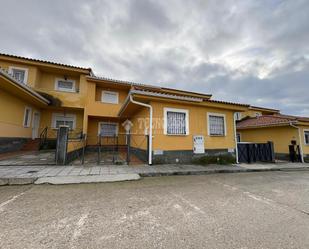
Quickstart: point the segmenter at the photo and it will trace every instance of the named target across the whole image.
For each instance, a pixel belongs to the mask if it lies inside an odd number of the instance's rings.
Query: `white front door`
[[[40,117],[40,113],[38,112],[34,112],[32,126],[32,139],[38,138],[39,134]]]

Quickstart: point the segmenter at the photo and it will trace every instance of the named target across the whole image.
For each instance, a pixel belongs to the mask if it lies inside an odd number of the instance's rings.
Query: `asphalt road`
[[[0,248],[84,248],[223,248],[309,248],[309,172],[281,172],[224,174],[200,176],[184,176],[149,178],[134,182],[56,186],[45,185],[37,186],[8,186],[0,187]]]

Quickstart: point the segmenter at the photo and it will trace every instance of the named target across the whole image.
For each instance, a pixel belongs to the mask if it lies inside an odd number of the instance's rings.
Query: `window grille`
[[[181,135],[186,134],[186,113],[178,112],[174,112],[168,111],[167,114],[167,134]]]
[[[14,78],[18,81],[22,83],[25,83],[25,74],[26,74],[25,70],[19,69],[17,69],[13,68],[12,70],[12,74]]]
[[[113,137],[117,135],[117,124],[107,123],[101,123],[100,130],[100,135],[104,137]]]
[[[225,135],[224,118],[225,117],[219,116],[210,115],[209,118],[209,135],[217,135],[221,136]]]

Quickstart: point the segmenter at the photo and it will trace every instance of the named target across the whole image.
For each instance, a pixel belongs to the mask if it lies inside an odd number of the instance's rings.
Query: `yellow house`
[[[115,142],[126,145],[126,134],[130,132],[132,151],[150,164],[155,163],[182,163],[191,161],[194,155],[237,154],[236,130],[234,114],[238,112],[244,112],[248,110],[248,105],[212,100],[211,95],[174,89],[96,77],[90,68],[85,68],[9,55],[0,54],[0,111],[0,151],[8,151],[20,148],[27,139],[39,139],[41,134],[45,132],[50,141],[55,141],[57,130],[60,125],[68,125],[73,134],[85,134],[87,138],[87,146],[89,150],[94,149],[101,143],[111,144]],[[16,147],[17,142],[22,145]]]
[[[291,146],[296,153],[299,153],[301,161],[309,161],[309,118],[285,115],[279,113],[274,111],[273,113],[253,116],[246,115],[245,118],[237,122],[237,137],[239,142],[245,142],[264,143],[269,141],[273,141],[275,154],[277,159],[289,159]]]
[[[48,136],[51,140],[55,140],[57,128],[60,124],[67,124],[77,132],[82,132],[83,126],[84,109],[86,98],[86,75],[91,74],[91,69],[70,66],[57,63],[26,58],[15,56],[0,54],[0,70],[1,74],[0,81],[0,135],[1,139],[0,146],[0,152],[15,150],[20,148],[27,139],[34,139],[38,138],[43,130],[47,127]]]
[[[239,121],[245,118],[251,118],[258,117],[264,115],[268,115],[279,114],[280,112],[280,110],[268,108],[254,106],[250,105],[247,109],[247,110],[242,112],[238,112],[234,115],[236,115],[236,120]]]

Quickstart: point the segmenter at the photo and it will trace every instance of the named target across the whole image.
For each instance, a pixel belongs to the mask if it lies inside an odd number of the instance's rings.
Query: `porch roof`
[[[237,124],[237,129],[241,129],[260,128],[266,127],[283,126],[293,124],[295,124],[299,121],[294,117],[290,117],[283,115],[265,115],[261,116],[252,118],[248,118],[240,121]]]
[[[17,80],[5,70],[1,68],[0,69],[0,88],[4,90],[6,90],[11,93],[13,93],[25,100],[40,105],[48,105],[49,101],[38,93],[28,86],[22,83]]]

